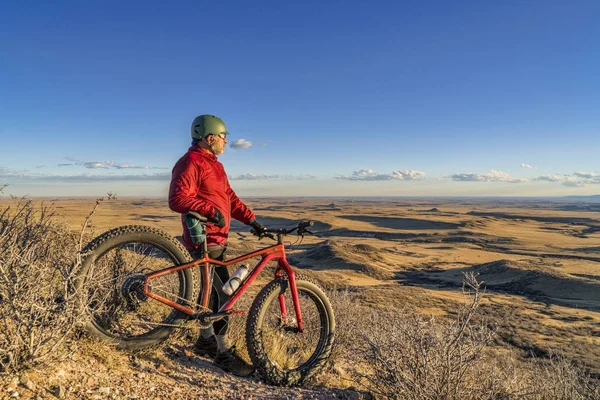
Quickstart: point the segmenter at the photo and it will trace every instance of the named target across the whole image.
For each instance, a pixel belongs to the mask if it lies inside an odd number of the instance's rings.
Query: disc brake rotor
[[[120,285],[120,295],[126,307],[129,311],[134,311],[138,309],[141,304],[149,298],[144,293],[144,283],[147,275],[140,273],[135,273],[127,276]],[[151,290],[150,285],[148,290]]]

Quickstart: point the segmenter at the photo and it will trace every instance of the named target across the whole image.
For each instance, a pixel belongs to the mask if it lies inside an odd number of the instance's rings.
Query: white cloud
[[[521,183],[529,181],[523,178],[516,178],[505,172],[501,171],[492,170],[488,173],[479,174],[477,173],[468,173],[452,174],[447,177],[455,181],[480,182],[498,182],[517,183]]]
[[[246,140],[242,138],[235,141],[230,144],[230,147],[236,149],[247,149],[252,147],[253,146],[252,142]]]
[[[107,169],[111,168],[120,169],[168,169],[163,167],[153,167],[137,165],[132,165],[126,162],[122,162],[120,163],[112,160],[102,161],[82,161],[78,160],[68,157],[65,158],[68,160],[73,162],[71,163],[64,163],[58,164],[58,167],[73,166],[82,166],[88,169]]]
[[[303,175],[282,175],[276,174],[270,175],[262,174],[246,173],[248,174],[243,174],[235,176],[230,177],[229,180],[306,180],[317,179],[314,175],[307,174]]]
[[[386,174],[375,173],[372,169],[361,169],[352,173],[352,175],[341,175],[335,176],[335,179],[351,180],[356,181],[356,180],[369,181],[398,180],[420,180],[424,179],[426,174],[424,172],[412,170],[406,170],[396,171]]]
[[[521,164],[520,166],[523,168],[531,169],[534,167],[528,164]]]
[[[104,169],[108,169],[108,165],[104,162],[101,162],[94,161],[90,162],[85,162],[81,164],[86,168],[91,169],[98,169],[100,168]]]
[[[4,167],[0,167],[0,178],[18,178],[22,177],[27,176],[27,171],[23,170],[20,170],[20,171]]]
[[[597,180],[599,177],[600,179],[600,174],[593,172],[589,173],[585,172],[574,172],[573,175],[578,176],[576,177],[592,180]]]
[[[565,180],[562,184],[565,186],[572,187],[582,187],[586,186],[586,183],[582,181],[573,180],[571,179],[567,179],[569,180]]]
[[[563,179],[560,175],[554,174],[556,175],[545,175],[534,178],[534,181],[540,181],[557,182],[561,181]]]
[[[72,175],[27,175],[11,176],[11,178],[18,178],[23,180],[27,180],[41,182],[78,182],[85,183],[96,182],[135,181],[167,181],[171,178],[171,174],[160,173],[158,174],[144,174],[114,175],[92,175],[88,174]],[[0,178],[4,177],[0,173]]]

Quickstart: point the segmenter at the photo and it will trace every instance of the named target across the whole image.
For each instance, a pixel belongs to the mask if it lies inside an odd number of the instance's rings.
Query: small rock
[[[36,387],[36,386],[31,380],[27,379],[25,379],[22,377],[20,382],[22,386],[31,391],[35,391]]]
[[[64,369],[59,369],[61,370],[57,371],[56,375],[62,377],[63,377],[67,374],[66,373]]]
[[[98,392],[102,394],[109,395],[110,393],[110,387],[102,387],[98,389]]]
[[[341,376],[345,375],[345,370],[340,366],[336,364],[333,368],[333,370],[337,375]]]
[[[158,372],[165,374],[166,374],[170,371],[162,364],[160,364],[157,369]]]
[[[19,397],[19,393],[15,390],[14,392],[13,390],[10,396],[10,398],[17,398]]]
[[[56,397],[61,399],[65,397],[65,391],[64,387],[60,385],[55,385],[57,386],[52,386],[50,392]]]

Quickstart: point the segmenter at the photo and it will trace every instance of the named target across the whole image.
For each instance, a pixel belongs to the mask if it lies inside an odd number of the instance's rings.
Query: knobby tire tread
[[[285,370],[278,367],[270,361],[262,343],[261,332],[258,325],[262,308],[268,306],[266,302],[274,292],[279,290],[283,287],[287,288],[289,284],[287,277],[277,278],[266,285],[259,293],[253,302],[248,315],[246,331],[247,348],[251,359],[259,374],[270,383],[279,386],[299,386],[321,369],[326,363],[333,349],[335,326],[335,320],[332,306],[323,289],[313,279],[296,273],[296,283],[298,288],[301,282],[306,282],[316,287],[317,291],[313,291],[325,308],[329,324],[329,332],[325,339],[326,343],[324,348],[314,362],[300,370]]]
[[[96,258],[98,248],[104,253],[117,245],[129,241],[125,239],[119,243],[119,238],[129,235],[137,235],[137,240],[162,247],[169,251],[180,263],[190,262],[192,259],[187,249],[176,239],[160,229],[141,225],[128,225],[115,228],[103,233],[88,243],[82,251],[83,258],[79,273],[74,286],[76,291],[84,286],[87,273],[91,264]],[[146,350],[157,346],[168,338],[177,327],[158,327],[153,333],[143,337],[127,339],[117,339],[103,332],[90,320],[85,327],[86,331],[94,338],[114,344],[117,348],[135,351]],[[186,302],[194,302],[197,297],[192,271],[198,268],[191,268],[183,271],[183,281],[188,289],[185,298]],[[186,314],[179,312],[171,323],[177,325],[183,325],[188,318]],[[102,247],[112,240],[116,241],[105,248]]]

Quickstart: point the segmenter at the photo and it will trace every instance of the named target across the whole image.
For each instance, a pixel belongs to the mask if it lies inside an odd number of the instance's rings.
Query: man
[[[194,119],[191,128],[192,145],[184,156],[180,158],[173,168],[169,194],[169,207],[182,215],[184,245],[195,259],[202,258],[202,245],[193,243],[183,217],[188,211],[194,211],[209,218],[213,222],[206,225],[206,238],[209,256],[214,259],[224,261],[231,218],[251,226],[258,233],[266,229],[255,220],[255,215],[237,196],[230,186],[223,166],[216,158],[224,152],[228,134],[225,123],[218,117],[211,115],[200,115]],[[213,358],[216,365],[239,376],[247,376],[253,372],[253,367],[242,360],[231,345],[227,337],[228,318],[217,321],[209,329],[202,329],[193,350],[200,355],[207,355]],[[214,279],[217,293],[212,302],[213,311],[217,311],[229,298],[221,289],[223,284],[230,278],[226,267],[216,267]]]

